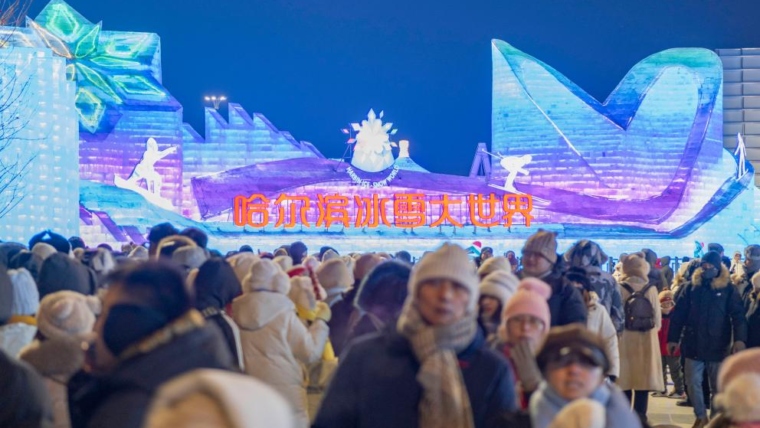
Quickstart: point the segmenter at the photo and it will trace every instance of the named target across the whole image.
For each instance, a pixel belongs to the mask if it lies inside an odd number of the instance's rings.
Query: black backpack
[[[622,283],[621,286],[625,288],[631,295],[626,299],[624,306],[625,320],[625,329],[633,331],[644,332],[651,330],[655,327],[655,311],[650,301],[646,296],[647,290],[655,285],[651,284],[648,285],[638,292],[635,292],[628,284]]]

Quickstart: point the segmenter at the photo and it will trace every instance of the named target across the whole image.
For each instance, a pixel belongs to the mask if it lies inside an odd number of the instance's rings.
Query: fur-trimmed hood
[[[82,368],[84,361],[84,354],[81,343],[87,338],[71,336],[41,341],[35,340],[20,351],[19,358],[34,367],[42,376],[54,378],[66,383],[72,375]]]
[[[726,288],[730,283],[730,274],[728,269],[722,264],[720,266],[720,274],[716,278],[712,280],[711,287],[716,290]],[[701,266],[696,269],[692,275],[691,279],[691,283],[695,286],[702,286],[702,274],[705,272]]]

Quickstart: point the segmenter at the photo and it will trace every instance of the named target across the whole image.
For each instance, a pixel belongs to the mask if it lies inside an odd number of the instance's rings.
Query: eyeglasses
[[[544,329],[544,322],[540,319],[536,317],[529,315],[516,315],[518,316],[510,317],[507,321],[507,325],[518,326],[524,326],[528,327],[532,329]]]

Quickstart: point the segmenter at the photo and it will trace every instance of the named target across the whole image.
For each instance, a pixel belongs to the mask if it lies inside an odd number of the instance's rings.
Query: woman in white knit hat
[[[482,279],[479,288],[480,296],[478,304],[479,312],[479,320],[486,333],[487,341],[491,344],[495,342],[497,338],[496,334],[501,322],[501,314],[507,302],[517,289],[519,283],[519,279],[509,271],[501,270],[495,270]],[[486,263],[494,259],[496,258],[488,259]]]
[[[60,291],[48,295],[42,300],[36,318],[39,331],[35,340],[20,351],[19,358],[30,364],[43,377],[52,400],[55,428],[67,428],[71,426],[69,415],[66,383],[82,367],[84,362],[82,343],[88,340],[95,321],[95,312],[100,310],[98,298],[70,291]]]
[[[234,300],[232,305],[234,321],[239,325],[246,372],[272,386],[286,398],[293,408],[299,427],[306,427],[309,423],[306,390],[304,384],[305,375],[304,366],[316,362],[321,356],[330,330],[326,323],[330,315],[329,308],[321,301],[315,314],[315,322],[307,328],[297,315],[295,305],[288,296],[291,285],[287,275],[271,260],[262,259],[252,265],[248,274],[242,282],[243,295]]]
[[[487,421],[498,415],[515,410],[514,382],[507,362],[489,349],[477,324],[478,280],[474,267],[464,249],[454,244],[444,244],[440,249],[425,256],[414,268],[409,283],[409,293],[395,330],[383,334],[369,336],[350,345],[329,387],[313,426],[318,428],[363,426],[371,427],[469,428],[485,426]]]

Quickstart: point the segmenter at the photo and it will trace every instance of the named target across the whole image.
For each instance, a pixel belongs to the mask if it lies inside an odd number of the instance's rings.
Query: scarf
[[[409,340],[414,353],[421,365],[416,378],[424,390],[419,405],[419,428],[474,428],[474,423],[469,398],[456,355],[472,343],[478,328],[475,315],[467,315],[462,319],[450,325],[433,327],[425,322],[414,304],[406,304],[397,325],[398,332]]]

